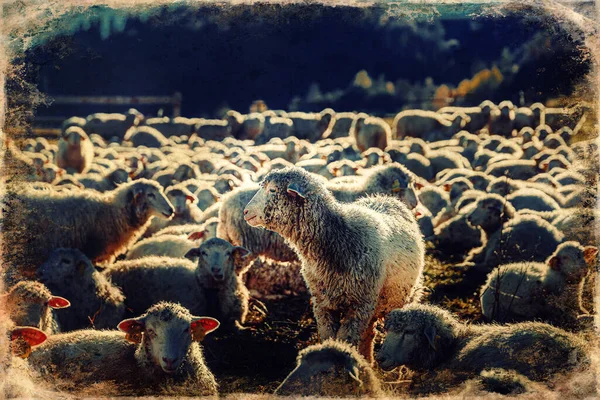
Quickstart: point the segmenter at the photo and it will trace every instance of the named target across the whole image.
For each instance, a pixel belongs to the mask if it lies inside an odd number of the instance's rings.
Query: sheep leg
[[[338,332],[340,325],[339,318],[336,318],[335,311],[326,309],[318,306],[316,302],[315,303],[313,310],[316,320],[318,333],[321,340],[322,341],[327,339],[336,337],[336,332]]]
[[[359,307],[345,314],[341,321],[341,325],[336,337],[338,339],[359,347],[359,352],[370,362],[372,362],[372,343],[374,336],[374,332],[373,328],[377,319],[374,313],[375,306],[368,306],[364,307]]]

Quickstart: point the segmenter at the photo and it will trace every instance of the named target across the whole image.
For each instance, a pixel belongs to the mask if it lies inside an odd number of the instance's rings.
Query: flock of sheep
[[[593,228],[598,151],[594,141],[570,143],[582,120],[578,110],[550,108],[540,104],[517,108],[508,100],[497,105],[487,101],[476,107],[446,107],[437,111],[408,110],[399,113],[392,122],[362,113],[262,111],[244,115],[232,110],[222,119],[146,118],[134,108],[123,114],[97,114],[65,120],[57,145],[39,137],[5,145],[5,188],[2,221],[4,295],[0,297],[9,346],[0,378],[5,397],[47,394],[67,382],[73,390],[99,384],[103,393],[218,395],[220,385],[204,360],[202,341],[207,334],[244,331],[251,299],[309,293],[320,342],[300,351],[296,367],[274,392],[279,395],[376,396],[395,394],[383,381],[387,370],[403,366],[436,382],[452,374],[455,386],[443,389],[474,393],[493,391],[505,394],[532,393],[577,389],[585,395],[595,391],[572,377],[591,370],[592,299],[597,253]],[[479,290],[482,314],[489,323],[471,325],[425,299],[424,269],[435,251],[455,261],[450,268]]]

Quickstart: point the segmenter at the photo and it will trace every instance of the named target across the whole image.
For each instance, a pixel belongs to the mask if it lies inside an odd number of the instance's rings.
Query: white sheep
[[[124,140],[129,141],[136,147],[143,146],[151,148],[160,148],[168,146],[171,142],[157,129],[151,126],[146,126],[133,126],[125,133]]]
[[[153,216],[168,218],[173,214],[173,208],[157,183],[146,180],[138,180],[121,186],[113,191],[102,194],[93,191],[59,192],[50,193],[37,191],[24,187],[7,193],[6,202],[7,211],[4,217],[4,261],[23,274],[32,275],[35,271],[49,256],[52,250],[60,247],[79,249],[95,263],[111,262],[141,236]]]
[[[589,269],[595,265],[598,249],[592,246],[584,247],[573,241],[560,244],[552,255],[543,263],[526,262],[502,265],[497,268],[489,274],[486,284],[481,288],[480,295],[482,313],[487,319],[496,321],[529,320],[540,318],[546,321],[561,325],[571,325],[577,322],[578,315],[589,313],[582,307],[582,292],[584,280],[588,273]]]
[[[88,115],[86,119],[86,122],[83,128],[88,135],[93,134],[97,134],[106,140],[115,137],[122,140],[127,130],[133,126],[136,126],[143,122],[144,116],[135,109],[129,109],[126,114],[112,113],[99,113]]]
[[[71,127],[64,131],[58,143],[58,150],[56,156],[56,162],[57,166],[66,170],[70,173],[85,173],[90,167],[94,157],[94,147],[84,130],[78,127]]]
[[[299,139],[305,139],[313,143],[315,142],[325,135],[328,130],[332,127],[335,122],[335,113],[330,109],[325,109],[319,113],[290,112],[286,116],[293,121],[293,135]]]
[[[359,352],[371,361],[375,322],[393,308],[402,306],[410,301],[420,284],[424,260],[424,245],[419,228],[413,216],[403,203],[389,196],[377,196],[365,198],[349,204],[338,203],[321,181],[298,167],[271,172],[263,181],[259,190],[245,208],[244,215],[248,224],[274,230],[284,236],[297,253],[303,263],[302,272],[313,297],[314,310],[321,339],[337,338],[359,346]]]
[[[380,118],[367,116],[367,114],[361,113],[354,120],[350,129],[350,134],[354,140],[359,151],[363,152],[371,148],[378,148],[384,151],[392,139],[392,133],[389,124]]]
[[[152,306],[141,316],[121,321],[117,326],[120,331],[100,330],[82,330],[51,336],[42,344],[36,347],[29,357],[29,365],[43,376],[57,378],[72,385],[87,385],[97,382],[112,382],[118,384],[113,395],[121,395],[128,392],[137,395],[148,394],[172,394],[178,390],[181,394],[200,396],[217,395],[217,384],[213,375],[206,365],[200,343],[206,335],[219,327],[219,323],[215,318],[194,316],[185,308],[173,303],[162,302]]]
[[[197,247],[198,243],[194,240],[190,240],[188,236],[165,234],[160,235],[158,234],[142,240],[133,245],[126,255],[126,260],[140,259],[144,257],[153,256],[176,258],[185,257],[188,251]],[[195,238],[203,238],[205,232],[200,231],[191,234]]]
[[[396,115],[392,124],[393,136],[394,139],[400,139],[408,136],[421,138],[429,141],[449,138],[462,129],[464,129],[466,123],[470,121],[469,117],[461,113],[456,113],[450,116],[439,114],[433,111],[417,110],[405,110]]]

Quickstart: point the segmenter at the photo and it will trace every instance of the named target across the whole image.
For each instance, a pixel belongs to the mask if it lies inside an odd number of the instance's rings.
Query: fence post
[[[181,110],[182,94],[179,92],[175,92],[172,99],[173,109],[173,113],[172,118],[179,117],[181,114]]]

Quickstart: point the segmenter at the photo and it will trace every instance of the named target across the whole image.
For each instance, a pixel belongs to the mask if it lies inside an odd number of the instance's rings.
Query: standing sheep
[[[359,351],[367,360],[371,361],[375,322],[392,308],[401,307],[410,301],[421,281],[424,261],[424,243],[417,223],[405,205],[398,200],[387,196],[375,196],[362,199],[350,204],[339,203],[325,187],[324,183],[301,169],[295,167],[269,173],[244,211],[244,216],[248,224],[276,231],[284,237],[297,253],[302,262],[302,272],[314,301],[314,311],[321,340],[336,338],[359,346]]]
[[[147,394],[171,394],[181,385],[182,394],[199,396],[217,395],[217,383],[205,363],[200,343],[206,335],[219,327],[219,322],[213,318],[193,316],[186,308],[173,303],[161,302],[151,307],[142,316],[121,321],[117,328],[123,332],[113,331],[81,330],[49,337],[47,341],[34,349],[29,358],[29,364],[43,376],[49,375],[76,385],[88,385],[92,383],[112,381],[119,384],[119,395],[123,395],[122,390],[129,387],[136,395]]]
[[[343,342],[328,339],[321,344],[311,346],[303,350],[298,354],[296,367],[286,378],[276,390],[274,394],[282,396],[333,396],[337,397],[362,396],[377,397],[383,394],[378,380],[370,365],[354,349]]]
[[[293,134],[296,138],[308,140],[309,142],[313,143],[322,138],[326,133],[332,127],[335,122],[335,113],[330,109],[325,109],[319,113],[314,114],[301,112],[291,112],[287,114],[287,117],[293,121]]]
[[[52,292],[71,299],[73,305],[67,310],[58,314],[58,318],[63,332],[87,328],[91,325],[97,329],[109,329],[115,327],[125,314],[124,297],[121,291],[95,269],[90,260],[80,251],[76,249],[65,249],[59,248],[54,250],[47,261],[41,265],[37,272],[37,276]]]
[[[459,321],[447,311],[438,307],[427,305],[412,304],[393,311],[385,319],[386,338],[377,356],[378,363],[384,369],[389,369],[402,364],[413,370],[449,369],[454,372],[471,372],[478,373],[487,368],[501,368],[516,371],[535,381],[542,381],[550,378],[555,374],[587,366],[590,362],[586,344],[576,336],[547,324],[532,322],[500,326],[489,325],[483,326],[467,325]]]
[[[380,118],[375,117],[371,117],[366,114],[360,113],[353,122],[350,130],[352,138],[353,138],[359,151],[363,152],[371,148],[378,148],[384,151],[390,142],[391,144],[391,129],[387,122]]]
[[[598,249],[592,246],[584,247],[576,242],[565,242],[560,244],[554,253],[543,263],[518,263],[503,265],[493,271],[488,277],[486,284],[482,287],[480,296],[483,315],[488,319],[497,321],[528,320],[540,318],[555,324],[575,324],[580,313],[587,314],[582,305],[582,290],[585,278],[589,270],[595,263]]]
[[[58,142],[58,150],[56,156],[56,162],[57,166],[64,169],[69,173],[85,173],[90,167],[94,158],[94,147],[84,130],[79,127],[74,126],[67,129],[62,135]]]
[[[173,213],[173,208],[157,183],[143,179],[122,185],[113,191],[103,194],[97,194],[90,191],[48,193],[25,188],[6,193],[5,204],[7,211],[4,217],[4,260],[23,274],[27,273],[32,276],[35,271],[50,255],[51,251],[59,247],[79,249],[95,263],[111,262],[141,236],[153,216],[170,217]]]

